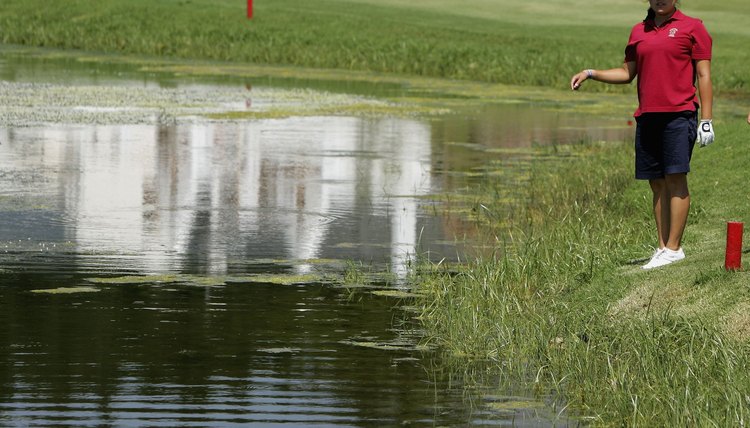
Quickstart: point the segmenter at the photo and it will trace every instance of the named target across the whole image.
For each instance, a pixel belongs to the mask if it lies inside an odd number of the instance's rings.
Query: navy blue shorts
[[[647,113],[636,118],[637,124],[635,138],[635,178],[648,180],[663,178],[669,174],[686,173],[690,172],[690,162],[697,135],[697,112],[691,111],[686,111],[675,113]]]

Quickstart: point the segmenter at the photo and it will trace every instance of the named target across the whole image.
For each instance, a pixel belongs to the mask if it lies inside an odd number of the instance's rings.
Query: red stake
[[[727,222],[727,236],[725,262],[725,270],[737,270],[741,269],[742,244],[743,226],[743,222]]]
[[[253,0],[247,0],[247,17],[248,19],[252,19],[253,15]]]

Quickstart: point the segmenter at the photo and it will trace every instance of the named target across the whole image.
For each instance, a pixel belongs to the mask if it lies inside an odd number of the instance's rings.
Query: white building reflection
[[[245,122],[180,123],[175,125],[77,126],[51,125],[47,127],[2,130],[1,163],[41,171],[49,178],[35,191],[46,195],[60,218],[46,227],[61,227],[78,252],[121,255],[140,265],[131,267],[147,272],[197,271],[214,274],[229,273],[234,262],[251,259],[284,259],[304,262],[318,258],[347,258],[390,263],[397,274],[406,274],[405,266],[418,243],[419,214],[417,196],[431,192],[430,167],[431,150],[429,125],[414,120],[335,117],[295,118]],[[303,262],[299,270],[310,269]]]

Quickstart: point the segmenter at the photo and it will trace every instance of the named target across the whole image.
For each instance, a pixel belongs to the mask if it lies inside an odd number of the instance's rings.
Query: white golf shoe
[[[685,259],[685,254],[682,247],[675,251],[668,248],[664,248],[662,249],[658,249],[654,254],[651,259],[646,265],[642,266],[642,269],[646,269],[646,270],[664,266]]]

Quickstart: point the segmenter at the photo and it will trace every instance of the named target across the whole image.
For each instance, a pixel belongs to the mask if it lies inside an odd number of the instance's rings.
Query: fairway
[[[400,0],[330,0],[342,4],[341,8],[347,8],[351,3],[390,7],[462,17],[493,21],[500,23],[529,25],[536,27],[549,25],[560,26],[630,27],[638,21],[648,8],[646,1],[632,0],[610,0],[593,2],[582,0],[555,0],[528,2],[508,0],[468,0],[459,2],[448,0],[423,0],[412,2]],[[685,0],[682,9],[686,14],[698,16],[711,25],[711,30],[747,36],[750,35],[750,3],[743,0],[732,0],[719,2],[707,0]]]

